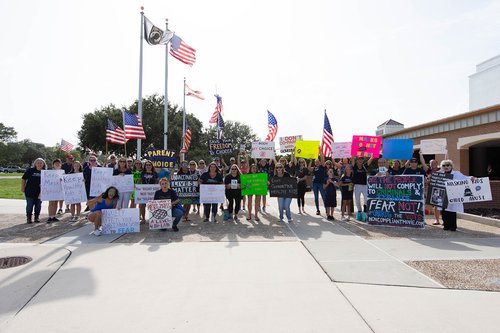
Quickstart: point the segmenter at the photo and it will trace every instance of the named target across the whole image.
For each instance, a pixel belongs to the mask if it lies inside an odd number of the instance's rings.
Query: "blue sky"
[[[83,114],[110,103],[120,106],[131,104],[138,96],[140,5],[144,5],[146,17],[162,28],[167,17],[171,29],[197,50],[197,63],[191,68],[169,57],[169,100],[182,105],[182,82],[185,75],[191,88],[202,90],[207,100],[187,99],[187,109],[207,125],[215,104],[214,92],[223,96],[226,120],[236,120],[249,124],[262,139],[267,135],[267,109],[274,113],[279,125],[278,136],[301,135],[307,140],[319,140],[322,134],[323,110],[327,110],[336,141],[349,141],[353,134],[374,134],[375,127],[391,117],[407,127],[468,111],[468,76],[474,73],[476,64],[500,54],[500,1],[290,1],[286,2],[180,1],[169,3],[165,1],[6,1],[0,2],[0,70],[1,122],[16,129],[19,137],[52,146],[64,139],[76,144]],[[145,45],[143,94],[163,93],[165,48]]]

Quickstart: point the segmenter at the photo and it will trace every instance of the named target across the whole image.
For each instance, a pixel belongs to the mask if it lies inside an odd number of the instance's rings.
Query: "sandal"
[[[257,217],[256,217],[253,219],[257,222],[260,222],[260,219]]]
[[[440,225],[440,222],[438,221],[436,221],[432,224],[435,225]]]

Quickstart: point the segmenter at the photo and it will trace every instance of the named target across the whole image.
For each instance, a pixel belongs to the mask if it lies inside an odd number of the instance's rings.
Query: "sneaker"
[[[246,211],[246,208],[244,207],[241,208],[242,211]]]
[[[284,221],[282,217],[280,217],[279,222],[285,223],[284,222]]]
[[[174,225],[173,227],[172,225],[172,229],[174,232],[178,232],[179,231],[178,227]]]
[[[58,218],[54,217],[52,219],[53,222],[59,222],[60,220]]]
[[[46,223],[50,223],[55,220],[53,219],[55,218],[49,217],[46,222]]]
[[[59,215],[63,214],[62,208],[61,210],[60,208],[57,212],[57,215]]]
[[[94,230],[93,234],[96,236],[100,236],[102,232],[101,230],[97,229],[95,230]]]
[[[289,223],[293,222],[293,218],[289,218],[291,219],[287,219],[288,224]]]

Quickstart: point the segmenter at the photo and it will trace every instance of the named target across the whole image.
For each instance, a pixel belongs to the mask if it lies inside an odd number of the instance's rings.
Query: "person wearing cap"
[[[108,157],[109,164],[108,162],[106,165],[106,167],[114,168],[114,170],[117,166],[117,164],[116,155],[112,154]]]
[[[406,166],[405,169],[402,174],[405,175],[421,175],[426,176],[426,172],[429,167],[425,164],[425,161],[422,154],[420,154],[420,158],[423,162],[422,164],[422,168],[418,167],[418,159],[414,157],[413,157],[407,162],[405,166]]]
[[[386,159],[382,157],[378,159],[377,164],[378,167],[374,169],[370,172],[370,175],[373,176],[381,177],[394,175],[394,174],[390,168],[388,163]]]

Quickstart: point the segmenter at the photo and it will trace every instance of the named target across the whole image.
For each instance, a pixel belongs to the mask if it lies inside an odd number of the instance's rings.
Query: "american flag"
[[[170,41],[171,45],[169,53],[175,58],[182,62],[191,66],[195,63],[196,59],[195,55],[196,51],[195,49],[185,44],[181,38],[174,34]]]
[[[180,151],[180,153],[186,153],[190,146],[191,138],[192,140],[192,135],[191,130],[186,119],[185,125],[186,131],[183,137],[182,147]]]
[[[222,113],[218,112],[217,127],[217,137],[218,139],[222,139],[223,135],[223,130],[225,125],[221,114]]]
[[[331,126],[325,110],[324,123],[323,136],[321,144],[321,149],[325,157],[331,157],[332,155],[332,144],[334,141]]]
[[[131,114],[127,112],[124,112],[124,127],[127,140],[128,139],[139,139],[143,140],[146,139],[145,133],[143,129],[141,120],[138,115],[134,114]]]
[[[126,143],[125,132],[119,127],[115,125],[112,121],[108,119],[107,121],[106,134],[106,141],[117,144],[124,144]]]
[[[268,116],[268,127],[269,131],[265,141],[273,141],[276,136],[278,129],[278,124],[276,119],[272,113],[268,111],[267,110]]]
[[[187,84],[185,84],[186,94],[186,96],[191,96],[200,99],[200,100],[204,100],[205,98],[201,95],[201,91],[191,89]]]
[[[223,116],[223,108],[222,101],[222,97],[217,94],[213,96],[215,96],[217,100],[216,106],[213,114],[209,122],[211,124],[216,124],[217,122],[218,117],[218,113],[221,113]]]
[[[73,148],[75,146],[68,142],[63,139],[61,141],[60,149],[68,154]]]

